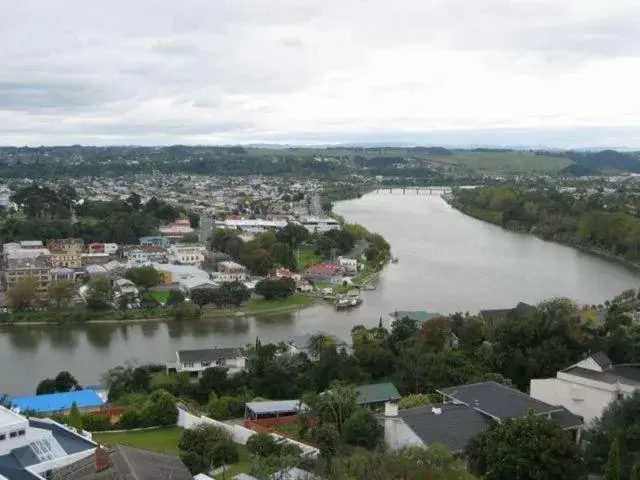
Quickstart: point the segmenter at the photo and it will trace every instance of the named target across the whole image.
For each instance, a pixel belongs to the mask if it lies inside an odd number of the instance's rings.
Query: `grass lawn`
[[[319,263],[323,262],[324,259],[314,251],[314,248],[303,248],[298,250],[298,270],[305,270],[310,266]]]
[[[315,302],[317,300],[309,296],[295,295],[284,299],[263,300],[251,301],[245,307],[248,312],[262,312],[274,310],[292,308],[298,306],[305,306]]]
[[[108,433],[110,432],[96,433],[93,436],[93,441],[110,446],[114,446],[120,444],[165,454],[178,455],[179,453],[177,446],[182,433],[182,428],[176,427],[169,427],[152,430],[127,432],[119,433]]]

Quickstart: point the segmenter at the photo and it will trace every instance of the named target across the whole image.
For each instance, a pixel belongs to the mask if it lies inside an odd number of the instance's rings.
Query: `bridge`
[[[381,193],[398,194],[409,194],[414,192],[418,195],[437,195],[441,196],[448,193],[451,193],[452,189],[449,187],[410,186],[408,187],[401,187],[379,188],[375,192],[379,194]]]

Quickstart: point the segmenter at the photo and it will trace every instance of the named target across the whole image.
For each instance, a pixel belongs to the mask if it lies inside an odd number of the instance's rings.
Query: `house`
[[[247,277],[247,270],[244,266],[232,261],[224,261],[217,264],[218,271],[217,280],[224,282],[233,282],[235,281],[242,282],[246,281]]]
[[[331,282],[333,278],[337,277],[341,271],[341,268],[337,264],[329,262],[324,262],[322,263],[313,265],[308,268],[304,273],[304,277],[309,280],[316,281],[320,281]]]
[[[148,265],[149,263],[156,262],[162,263],[167,261],[167,249],[161,246],[146,245],[132,248],[128,248],[122,252],[123,257],[127,259],[128,263],[133,266],[137,266]]]
[[[27,418],[15,412],[0,406],[0,478],[11,480],[41,480],[51,478],[55,471],[88,457],[93,456],[96,446],[90,439],[61,424],[46,418]]]
[[[51,480],[105,480],[110,479],[155,480],[169,479],[174,480],[193,480],[193,476],[182,462],[179,457],[152,452],[124,445],[119,445],[108,450],[103,447],[96,448],[94,454],[65,467],[57,471],[51,476]]]
[[[319,331],[314,332],[316,333],[309,333],[292,337],[287,343],[289,348],[289,352],[293,355],[304,353],[312,359],[318,359],[311,351],[313,340],[314,337],[319,336],[327,337],[334,346],[339,350],[343,350],[347,352],[351,352],[351,347],[348,343],[334,335]]]
[[[170,246],[167,250],[167,257],[170,263],[175,263],[187,265],[198,265],[203,262],[206,249],[204,245],[196,244],[177,244]]]
[[[521,302],[514,307],[515,308],[506,309],[480,310],[480,315],[485,321],[490,328],[495,328],[511,314],[521,316],[533,315],[538,310],[534,306]]]
[[[168,247],[170,242],[167,238],[160,236],[147,236],[139,238],[139,244],[142,246],[155,246]]]
[[[604,353],[599,352],[557,373],[555,378],[541,379],[532,379],[530,383],[530,390],[532,397],[545,402],[561,405],[576,415],[582,416],[586,423],[590,423],[601,415],[610,403],[630,395],[636,390],[640,388],[640,364],[622,365],[614,365]]]
[[[245,404],[245,420],[255,420],[267,418],[276,418],[288,416],[295,416],[301,411],[309,410],[308,406],[299,400],[278,400],[274,401],[263,401],[249,402]]]
[[[193,233],[195,230],[191,227],[188,219],[179,219],[168,225],[162,226],[159,228],[160,234],[164,237],[169,240],[179,240],[183,238],[185,234]]]
[[[496,382],[483,382],[442,389],[438,391],[444,397],[444,403],[398,411],[397,405],[391,402],[386,403],[384,416],[379,419],[384,428],[385,441],[390,448],[397,449],[409,446],[422,446],[427,448],[436,443],[442,444],[453,454],[462,455],[468,442],[493,424],[501,422],[509,418],[522,418],[530,413],[545,416],[555,421],[562,429],[571,432],[575,441],[579,443],[583,424],[582,418],[573,414],[561,406],[554,406],[535,399],[519,391]]]
[[[321,477],[296,467],[295,467],[284,470],[281,470],[272,474],[268,477],[268,480],[321,480]],[[231,480],[258,480],[256,477],[243,473],[233,476]]]
[[[61,239],[51,240],[47,242],[47,246],[51,252],[51,259],[53,267],[78,269],[82,267],[82,254],[84,247],[84,243],[82,239],[67,238],[65,239]]]
[[[56,413],[65,412],[71,409],[74,402],[80,410],[96,410],[103,406],[105,401],[95,390],[87,389],[68,392],[18,397],[14,397],[10,399],[12,408],[16,408],[23,412],[50,413]]]
[[[175,369],[177,373],[186,372],[192,375],[200,377],[203,371],[212,367],[223,367],[227,369],[227,374],[234,374],[244,370],[246,365],[246,354],[244,348],[238,347],[215,347],[209,349],[187,350],[180,350],[176,352],[176,358]]]
[[[131,280],[123,278],[119,278],[113,281],[114,284],[116,296],[124,296],[137,297],[139,292],[135,284]]]
[[[54,239],[47,241],[47,246],[52,252],[56,251],[63,252],[67,252],[80,254],[84,249],[84,241],[80,238],[64,238],[60,239]]]
[[[18,283],[28,277],[37,279],[37,290],[42,293],[46,292],[51,280],[50,278],[51,264],[50,256],[44,255],[40,255],[35,257],[23,256],[16,257],[10,256],[6,259],[5,275],[5,279],[7,290],[9,290]]]
[[[339,265],[346,274],[356,274],[358,271],[358,260],[354,258],[340,257],[339,256],[337,260]]]

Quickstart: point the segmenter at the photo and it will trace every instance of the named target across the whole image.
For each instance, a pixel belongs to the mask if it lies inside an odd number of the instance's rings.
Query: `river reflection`
[[[422,310],[447,313],[458,311],[476,312],[484,308],[508,308],[520,301],[535,303],[554,296],[567,296],[590,304],[603,302],[626,288],[638,288],[640,277],[624,268],[556,244],[544,242],[533,237],[511,233],[463,215],[453,209],[439,198],[419,195],[391,195],[387,194],[369,194],[361,199],[336,204],[337,213],[382,234],[391,244],[400,263],[388,266],[382,274],[376,291],[363,292],[364,304],[353,311],[335,312],[330,306],[319,305],[293,313],[251,317],[232,316],[193,322],[147,322],[123,324],[60,325],[0,328],[0,390],[15,395],[32,393],[40,379],[55,376],[59,371],[68,370],[84,384],[95,384],[107,369],[128,362],[162,362],[174,359],[177,349],[242,346],[259,338],[264,342],[280,342],[296,335],[323,330],[347,339],[354,324],[376,325],[381,317],[386,324],[393,310]]]

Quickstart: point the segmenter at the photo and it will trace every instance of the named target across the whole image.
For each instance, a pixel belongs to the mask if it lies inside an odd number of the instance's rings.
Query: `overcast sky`
[[[640,0],[125,0],[2,0],[0,15],[0,144],[164,144],[269,143],[410,142],[425,144],[483,144],[640,147]]]

